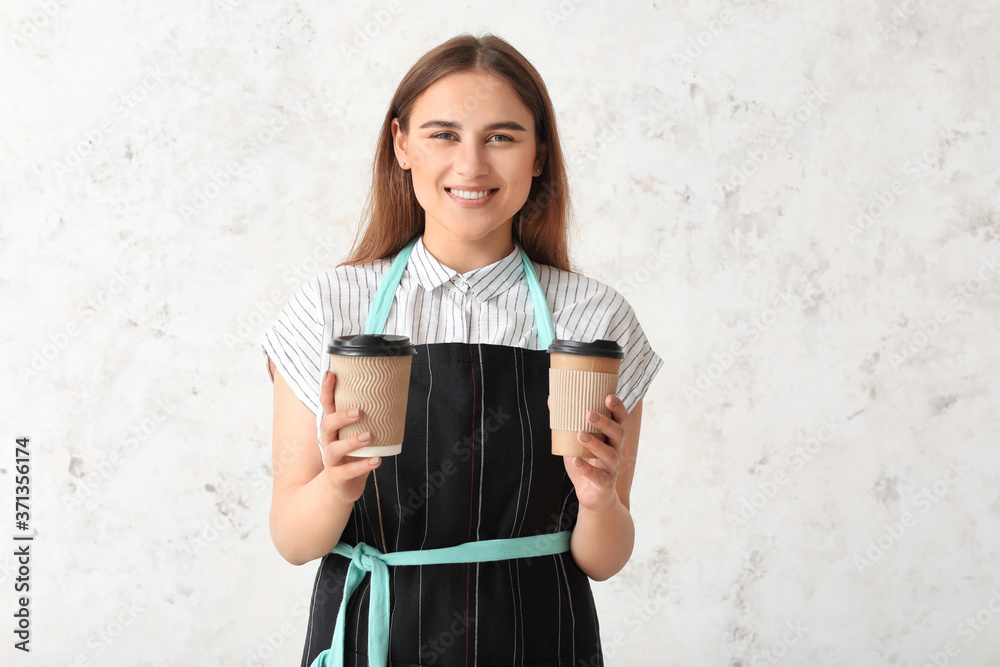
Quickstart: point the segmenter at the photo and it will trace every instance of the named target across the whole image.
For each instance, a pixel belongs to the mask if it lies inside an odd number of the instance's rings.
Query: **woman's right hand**
[[[371,444],[371,434],[367,431],[343,440],[339,440],[339,430],[349,424],[356,422],[360,419],[360,408],[346,408],[337,412],[334,402],[335,373],[326,370],[321,386],[320,400],[324,415],[320,423],[321,448],[324,464],[323,474],[334,497],[347,504],[352,504],[360,498],[363,493],[369,473],[381,463],[381,457],[361,458],[346,456],[351,452]],[[360,440],[367,435],[366,441]],[[352,416],[351,411],[357,412]]]

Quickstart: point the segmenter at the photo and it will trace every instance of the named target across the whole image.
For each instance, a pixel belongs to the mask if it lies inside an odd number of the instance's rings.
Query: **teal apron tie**
[[[555,533],[471,542],[444,548],[404,551],[385,554],[363,542],[353,547],[341,542],[331,552],[351,558],[334,633],[332,646],[318,655],[310,667],[343,667],[345,627],[348,602],[368,571],[372,573],[368,631],[368,659],[371,666],[385,667],[388,656],[390,603],[388,566],[447,564],[494,561],[557,554],[570,550],[571,530]]]
[[[450,547],[396,552],[385,554],[363,542],[353,546],[340,541],[331,552],[351,559],[346,578],[343,597],[339,610],[331,648],[320,653],[310,667],[343,667],[345,628],[348,603],[367,572],[371,572],[371,595],[369,604],[368,657],[370,666],[384,667],[388,658],[390,603],[388,566],[403,566],[484,562],[559,554],[570,550],[571,530],[562,532],[470,542]],[[402,248],[379,285],[373,299],[364,330],[364,334],[381,334],[411,252],[419,236]],[[533,304],[540,349],[547,350],[555,336],[546,299],[526,251],[518,245]]]

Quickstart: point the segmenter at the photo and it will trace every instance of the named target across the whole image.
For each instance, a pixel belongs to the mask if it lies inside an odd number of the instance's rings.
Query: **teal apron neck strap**
[[[384,330],[385,324],[398,286],[412,251],[420,236],[409,242],[400,250],[386,274],[380,282],[372,302],[363,334],[381,334]],[[517,244],[519,249],[524,271],[532,298],[540,350],[546,351],[554,338],[554,330],[545,296],[534,270],[530,259],[521,245]]]
[[[544,292],[541,287],[532,265],[531,261],[522,246],[518,244],[526,278],[528,282],[533,302],[536,327],[540,350],[547,350],[554,338],[554,329]]]
[[[372,302],[363,333],[380,335],[384,330],[385,323],[394,298],[396,289],[399,284],[412,250],[420,237],[416,237],[400,250],[388,271],[380,282]]]

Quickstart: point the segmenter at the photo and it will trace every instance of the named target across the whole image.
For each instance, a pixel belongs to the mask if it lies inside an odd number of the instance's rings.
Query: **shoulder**
[[[606,328],[615,321],[625,318],[634,318],[634,311],[623,294],[604,281],[585,275],[566,271],[547,265],[537,265],[539,282],[545,292],[552,311],[553,319],[565,317],[568,313],[575,318],[575,328],[590,323],[586,328]],[[594,320],[602,322],[604,326],[600,327]]]
[[[329,268],[324,272],[314,276],[311,281],[318,294],[325,298],[328,303],[337,304],[349,302],[369,292],[374,293],[380,280],[388,270],[391,264],[391,259],[377,259],[362,264],[350,265],[342,265]]]
[[[555,337],[586,342],[602,339],[615,341],[622,347],[624,354],[616,392],[628,411],[632,410],[645,393],[651,382],[663,365],[663,361],[652,348],[633,307],[622,292],[599,279],[560,270],[543,264],[539,269],[539,282],[545,291],[551,310]]]
[[[383,258],[356,265],[342,265],[329,268],[322,273],[316,275],[302,287],[309,293],[315,295],[317,316],[325,322],[329,330],[327,334],[338,335],[353,333],[362,326],[370,305],[381,279],[391,266],[391,258]]]

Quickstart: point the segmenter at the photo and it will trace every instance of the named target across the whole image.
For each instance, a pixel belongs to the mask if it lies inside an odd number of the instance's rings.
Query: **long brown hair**
[[[392,120],[398,116],[401,132],[408,133],[410,115],[419,96],[436,81],[450,74],[479,71],[492,73],[508,83],[533,115],[536,143],[544,157],[541,175],[534,178],[526,202],[514,217],[511,235],[533,261],[576,273],[568,258],[567,219],[569,212],[568,186],[553,107],[544,83],[535,68],[513,47],[500,37],[490,34],[477,37],[465,32],[434,48],[419,59],[401,81],[386,113],[372,166],[371,187],[362,216],[363,237],[359,240],[356,236],[348,259],[337,266],[356,265],[394,255],[424,231],[424,212],[416,197],[409,171],[398,168],[393,147]]]

